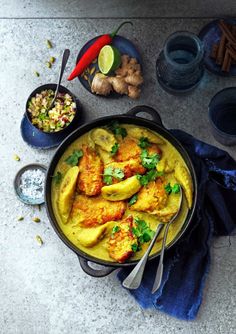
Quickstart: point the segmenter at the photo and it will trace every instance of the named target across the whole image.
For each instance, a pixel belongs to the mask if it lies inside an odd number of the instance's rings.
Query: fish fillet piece
[[[141,149],[138,145],[136,140],[131,138],[125,137],[119,144],[119,149],[115,157],[116,161],[120,162],[125,161],[127,161],[131,159],[139,158],[141,153]]]
[[[133,235],[132,230],[133,227],[135,227],[132,216],[130,216],[120,221],[122,222],[117,223],[117,231],[113,233],[112,234],[109,240],[108,244],[108,248],[109,256],[116,261],[120,263],[124,262],[133,255],[132,245],[137,244],[137,237]]]
[[[162,151],[157,144],[152,144],[151,146],[147,148],[147,150],[149,154],[149,155],[158,154],[161,156],[162,152]]]
[[[103,168],[103,164],[100,158],[94,150],[87,146],[83,146],[83,156],[80,160],[79,165],[80,173],[78,178],[77,189],[85,193],[86,195],[91,196],[99,195],[103,184],[102,179]]]
[[[125,178],[128,178],[134,175],[139,174],[144,174],[146,170],[142,165],[140,159],[130,159],[129,161],[119,162],[113,162],[109,163],[105,166],[106,168],[110,167],[114,168],[118,168],[122,170],[124,172]]]
[[[121,219],[125,211],[126,207],[125,202],[121,201],[112,202],[108,201],[100,196],[91,198],[86,196],[82,194],[78,194],[75,199],[72,207],[71,216],[71,222],[74,224],[78,224],[82,227],[92,227],[104,224],[109,221],[115,221]]]
[[[164,208],[158,208],[152,211],[151,214],[156,216],[159,220],[163,222],[167,222],[177,213],[180,203],[180,193],[174,194],[175,193],[171,193],[168,197],[166,204]]]
[[[154,210],[161,209],[165,207],[168,197],[164,187],[164,183],[161,178],[159,178],[155,181],[153,181],[149,183],[139,191],[137,202],[130,206],[130,210],[141,211],[147,212],[149,213],[153,211]]]

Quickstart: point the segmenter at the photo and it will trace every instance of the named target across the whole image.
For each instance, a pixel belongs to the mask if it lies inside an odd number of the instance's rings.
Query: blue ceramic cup
[[[213,135],[216,140],[220,143],[227,146],[236,145],[236,87],[230,87],[224,89],[220,91],[212,98],[208,107],[208,112],[211,129]]]
[[[183,31],[177,31],[168,37],[162,50],[157,60],[156,67],[157,78],[159,83],[163,89],[172,94],[180,94],[187,93],[195,88],[200,82],[204,73],[204,66],[203,62],[204,52],[203,45],[200,39],[194,33]]]

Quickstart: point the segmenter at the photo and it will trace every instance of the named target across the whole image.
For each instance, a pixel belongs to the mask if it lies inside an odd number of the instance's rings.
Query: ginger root
[[[94,77],[92,82],[91,89],[92,92],[97,94],[100,95],[105,95],[103,96],[109,95],[112,90],[112,86],[108,80],[108,77],[101,73],[97,73]]]
[[[108,77],[101,73],[96,74],[93,79],[91,88],[92,92],[101,95],[108,95],[112,90],[119,94],[124,94],[129,96],[130,98],[135,99],[139,98],[141,91],[140,86],[143,82],[143,77],[141,71],[141,66],[137,62],[136,58],[131,58],[127,55],[122,55],[121,60],[122,60],[121,65],[115,72],[116,76]]]
[[[128,94],[128,85],[125,80],[124,78],[117,76],[115,77],[111,77],[107,80],[111,83],[114,90],[116,92],[119,94]]]
[[[139,98],[141,91],[141,89],[137,87],[130,85],[128,87],[128,96],[133,99],[135,99]]]

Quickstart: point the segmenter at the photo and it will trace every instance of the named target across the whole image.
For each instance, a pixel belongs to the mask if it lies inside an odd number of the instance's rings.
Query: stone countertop
[[[49,224],[44,206],[41,210],[24,205],[17,200],[12,185],[13,178],[20,167],[32,162],[39,162],[48,165],[55,150],[41,151],[33,149],[24,143],[20,134],[20,124],[25,108],[26,99],[33,89],[39,85],[57,80],[61,54],[64,48],[71,48],[71,56],[66,70],[67,74],[73,66],[79,49],[89,39],[98,34],[113,30],[120,20],[114,19],[8,19],[0,19],[0,81],[2,122],[0,122],[1,187],[0,198],[0,255],[1,259],[0,272],[0,332],[6,334],[20,333],[25,334],[93,333],[120,334],[151,332],[155,333],[206,334],[232,334],[236,332],[235,314],[236,296],[235,280],[236,276],[235,263],[236,237],[231,237],[231,247],[228,247],[228,238],[224,237],[215,240],[211,249],[212,261],[204,292],[203,301],[197,320],[192,322],[179,321],[155,310],[142,310],[126,290],[121,288],[114,274],[102,279],[97,279],[87,276],[81,269],[77,258],[58,238]],[[197,33],[208,20],[204,19],[134,19],[134,29],[127,28],[125,35],[136,44],[143,58],[145,82],[141,98],[138,102],[124,97],[118,100],[98,98],[86,91],[77,80],[68,83],[64,80],[64,84],[79,97],[87,120],[102,116],[123,113],[138,104],[147,104],[158,108],[166,128],[179,128],[189,132],[198,138],[222,148],[213,138],[209,130],[207,107],[212,96],[221,89],[235,84],[235,78],[222,78],[206,73],[199,87],[189,96],[174,97],[161,90],[156,81],[155,70],[155,60],[165,40],[170,33],[177,30],[187,30]],[[51,55],[58,59],[52,69],[48,69],[44,64]],[[35,240],[36,234],[40,234],[45,244],[40,248]],[[53,43],[53,49],[48,50],[44,41],[49,38]],[[229,153],[236,159],[236,148],[226,148]],[[34,216],[40,217],[41,222],[37,224],[31,221]],[[18,154],[21,159],[18,163],[13,158],[13,154]],[[40,74],[39,79],[33,75],[36,69]],[[19,216],[26,217],[23,221],[16,221]]]

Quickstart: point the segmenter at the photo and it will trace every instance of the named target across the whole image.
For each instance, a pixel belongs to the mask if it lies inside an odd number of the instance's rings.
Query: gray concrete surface
[[[236,14],[236,4],[234,0],[190,0],[181,0],[177,1],[171,0],[88,0],[23,0],[2,0],[0,8],[0,17],[67,17],[86,18],[90,17],[94,18],[99,17],[107,18],[128,17],[186,17],[206,17],[227,16]]]
[[[228,247],[228,238],[223,237],[215,240],[212,249],[212,263],[204,292],[203,301],[197,320],[192,322],[179,321],[155,310],[142,310],[125,289],[121,288],[114,274],[102,279],[95,279],[84,274],[79,265],[77,257],[57,238],[48,221],[44,207],[40,211],[17,202],[12,186],[12,181],[17,170],[25,164],[37,161],[47,165],[55,150],[38,151],[27,146],[21,138],[19,127],[28,95],[38,85],[56,80],[59,66],[58,61],[51,70],[44,65],[50,54],[58,58],[65,47],[69,47],[72,52],[66,75],[73,65],[78,51],[87,40],[95,35],[111,30],[120,21],[113,19],[5,19],[0,21],[0,89],[1,93],[0,152],[1,159],[0,228],[0,334],[26,334],[99,333],[127,334],[147,332],[161,334],[234,334],[236,330],[235,316],[236,296],[235,282],[236,276],[235,264],[236,238],[231,238],[231,248]],[[126,35],[136,43],[143,57],[145,72],[145,84],[139,104],[148,104],[159,109],[165,125],[170,128],[181,128],[210,143],[218,145],[210,135],[207,118],[207,106],[211,97],[221,88],[234,85],[235,79],[218,78],[207,73],[201,85],[188,97],[174,97],[162,91],[156,82],[155,71],[155,60],[167,36],[173,31],[183,29],[197,32],[209,20],[203,19],[143,19],[134,21],[134,30],[127,28]],[[123,113],[138,103],[124,97],[118,100],[99,99],[89,94],[76,80],[70,83],[64,82],[80,99],[88,119],[106,115]],[[34,239],[36,234],[40,234],[45,244],[40,248]],[[48,37],[54,44],[52,51],[46,48],[45,41]],[[34,216],[41,217],[41,222],[37,224],[31,221]],[[13,156],[16,152],[21,158],[20,162],[13,161]],[[227,150],[236,158],[236,148],[231,148]],[[35,69],[40,72],[40,77],[36,78],[33,73]],[[24,221],[18,222],[16,217],[25,216]],[[12,12],[19,15],[14,5]],[[29,8],[32,2],[25,2]]]

